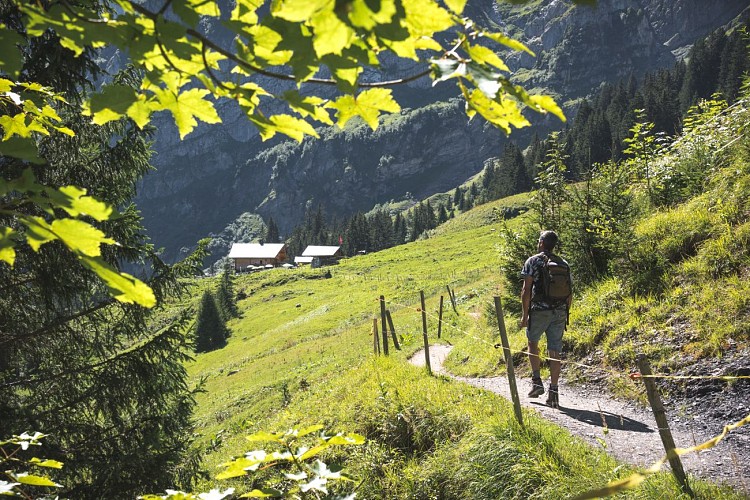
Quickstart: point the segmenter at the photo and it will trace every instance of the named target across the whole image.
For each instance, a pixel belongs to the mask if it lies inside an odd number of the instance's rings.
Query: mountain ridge
[[[400,118],[385,118],[380,130],[372,132],[360,124],[343,131],[322,130],[320,140],[261,142],[246,119],[230,104],[221,107],[224,127],[202,127],[180,144],[169,126],[159,127],[154,164],[159,171],[147,177],[139,188],[138,204],[144,213],[145,223],[156,245],[166,247],[165,258],[176,259],[180,248],[189,248],[202,236],[219,232],[246,211],[266,218],[273,216],[283,234],[288,234],[310,204],[321,203],[329,214],[340,218],[390,200],[428,196],[440,190],[448,190],[480,171],[488,158],[500,156],[505,137],[479,120],[466,121],[458,101],[440,102],[401,111],[399,126],[388,134],[388,126]],[[684,0],[669,3],[653,0],[639,2],[637,8],[624,1],[601,2],[599,8],[574,7],[568,2],[557,0],[510,7],[485,1],[471,2],[466,8],[485,14],[485,19],[521,37],[537,54],[536,60],[524,55],[507,58],[526,87],[543,88],[566,99],[590,95],[601,82],[675,63],[691,36],[703,35],[733,19],[748,8],[741,1],[726,2],[710,16],[698,16],[702,5],[696,0]],[[405,94],[425,94],[425,78],[401,90]],[[534,131],[546,131],[557,125],[547,117],[534,123]],[[528,129],[513,133],[514,140],[528,140]],[[570,100],[566,113],[571,119],[575,109]],[[637,27],[628,37],[628,27]]]

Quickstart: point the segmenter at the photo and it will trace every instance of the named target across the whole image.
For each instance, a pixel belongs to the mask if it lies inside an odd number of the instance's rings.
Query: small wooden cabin
[[[228,257],[234,261],[234,267],[236,272],[245,271],[251,266],[264,266],[271,265],[275,267],[286,261],[287,255],[286,245],[282,243],[233,243]]]
[[[329,265],[336,264],[342,256],[341,247],[339,246],[318,246],[310,245],[303,251],[302,256],[305,257],[312,257],[312,267],[318,267],[324,265]]]

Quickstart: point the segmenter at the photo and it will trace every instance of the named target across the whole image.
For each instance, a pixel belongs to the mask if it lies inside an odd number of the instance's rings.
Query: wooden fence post
[[[395,330],[391,316],[390,311],[386,309],[386,317],[392,337],[393,342],[396,349],[400,351],[400,345]]]
[[[442,322],[444,298],[442,294],[440,297],[439,312],[438,329],[437,334],[437,338],[440,339],[441,337]]]
[[[373,318],[373,324],[372,331],[374,346],[373,344],[375,354],[378,355],[380,354],[380,345],[378,331],[377,318]]]
[[[429,352],[429,345],[427,329],[427,322],[425,304],[424,292],[420,290],[421,307],[423,330],[423,336],[425,356],[426,366],[429,374],[432,374]]]
[[[389,356],[388,333],[385,310],[385,299],[383,295],[381,295],[380,298],[381,325],[382,338],[383,346],[383,352],[385,356]]]
[[[696,497],[695,496],[689,485],[679,456],[674,452],[676,448],[663,405],[653,378],[651,378],[652,372],[645,354],[637,354],[637,361],[647,393],[649,401],[653,411],[661,439],[666,451],[669,462],[674,476],[681,488],[681,490],[692,498]]]
[[[447,291],[449,295],[450,300],[451,300],[452,307],[455,313],[458,314],[456,306],[455,296],[453,292],[451,290],[449,285],[446,285]]]
[[[523,428],[523,421],[520,400],[516,383],[513,361],[506,330],[500,297],[495,296],[494,301],[498,324],[505,360],[510,390],[516,418]]]

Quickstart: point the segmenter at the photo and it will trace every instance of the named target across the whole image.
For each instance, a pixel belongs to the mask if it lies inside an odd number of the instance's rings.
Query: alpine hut
[[[324,265],[336,264],[342,256],[341,247],[339,246],[318,246],[310,245],[302,252],[302,257],[312,257],[311,267],[318,267]]]
[[[263,267],[272,266],[276,267],[286,261],[286,245],[282,243],[233,243],[228,257],[233,260],[235,272],[246,271],[253,267]]]

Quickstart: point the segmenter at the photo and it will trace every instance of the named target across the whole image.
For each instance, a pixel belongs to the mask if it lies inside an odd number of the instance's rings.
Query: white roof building
[[[236,271],[246,271],[258,266],[272,267],[282,264],[286,259],[286,245],[282,243],[233,243],[230,251],[228,257],[233,260]]]
[[[283,243],[276,244],[268,243],[263,244],[257,243],[233,243],[228,257],[233,259],[242,258],[248,258],[261,259],[276,258],[285,246]]]
[[[316,246],[310,245],[303,251],[302,256],[305,257],[329,257],[340,256],[340,246]]]

